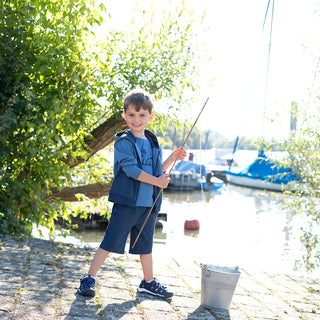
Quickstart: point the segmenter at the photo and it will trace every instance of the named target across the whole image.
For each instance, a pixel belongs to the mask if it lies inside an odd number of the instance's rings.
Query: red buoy
[[[197,230],[200,228],[200,224],[199,221],[194,219],[195,220],[186,220],[184,224],[184,228],[190,230]]]

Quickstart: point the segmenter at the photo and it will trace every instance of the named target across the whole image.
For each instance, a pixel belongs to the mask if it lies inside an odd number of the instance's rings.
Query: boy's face
[[[141,107],[137,112],[133,106],[129,105],[127,108],[126,112],[123,113],[124,118],[130,130],[135,136],[139,137],[144,137],[144,130],[147,126],[150,121],[152,121],[154,115],[153,111],[151,114],[148,110],[145,110]]]

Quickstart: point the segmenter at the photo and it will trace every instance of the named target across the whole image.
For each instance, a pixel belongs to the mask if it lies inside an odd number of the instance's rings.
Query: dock
[[[231,319],[239,320],[246,319],[261,319],[320,320],[320,279],[243,269],[232,300],[230,310],[208,309],[201,306],[201,266],[192,261],[180,261],[172,257],[154,257],[154,273],[157,280],[174,292],[173,298],[169,301],[136,292],[142,277],[140,262],[137,256],[126,254],[122,255],[112,254],[99,271],[96,283],[96,296],[90,299],[76,294],[80,279],[87,271],[96,249],[92,246],[67,244],[38,239],[26,238],[21,242],[7,235],[0,243],[0,320],[8,320],[111,320],[115,319],[146,320],[181,320],[188,319],[192,320]]]

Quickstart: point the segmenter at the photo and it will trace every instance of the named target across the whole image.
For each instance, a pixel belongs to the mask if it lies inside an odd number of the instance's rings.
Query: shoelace
[[[165,286],[164,286],[159,283],[160,282],[154,281],[155,282],[155,286],[157,287],[162,291],[167,291]]]
[[[82,281],[81,286],[84,288],[88,288],[92,287],[95,283],[93,279],[90,279],[88,276],[86,279],[85,277]]]

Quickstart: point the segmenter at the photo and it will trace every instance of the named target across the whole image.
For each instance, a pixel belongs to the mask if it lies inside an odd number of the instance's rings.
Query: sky
[[[197,60],[200,79],[200,89],[195,94],[195,102],[189,107],[190,123],[194,120],[208,96],[209,101],[198,123],[200,128],[219,132],[230,138],[238,135],[255,137],[259,136],[280,138],[288,136],[290,125],[290,109],[292,101],[297,101],[301,107],[308,98],[320,53],[319,35],[320,31],[320,0],[275,0],[269,61],[269,69],[268,64],[272,7],[271,1],[263,32],[262,31],[268,0],[185,0],[185,5],[194,11],[194,21],[193,28],[197,36],[193,39],[191,46],[195,53],[202,60]],[[143,9],[149,8],[151,1],[146,0],[132,1],[106,0],[106,5],[119,27],[124,26],[123,21],[131,20],[134,6]],[[153,10],[167,9],[180,4],[179,0],[153,2]],[[316,79],[320,87],[319,75]],[[206,13],[203,19],[204,10]]]
[[[263,33],[262,29],[268,1],[247,0],[237,1],[206,1],[205,5],[207,9],[205,23],[208,27],[209,40],[206,46],[205,53],[212,58],[209,63],[205,63],[200,72],[203,78],[201,85],[203,100],[208,95],[209,101],[203,116],[199,121],[202,127],[207,127],[231,137],[236,135],[285,137],[289,133],[290,121],[290,109],[292,101],[298,101],[298,105],[307,99],[320,52],[319,47],[320,18],[314,12],[316,5],[316,1],[275,0],[270,53],[269,70],[268,66],[268,57],[272,11],[270,6]],[[216,79],[210,83],[212,75]],[[263,113],[267,114],[267,119],[263,117]],[[275,120],[271,125],[270,119]],[[206,81],[213,86],[206,85]]]

